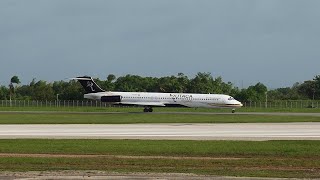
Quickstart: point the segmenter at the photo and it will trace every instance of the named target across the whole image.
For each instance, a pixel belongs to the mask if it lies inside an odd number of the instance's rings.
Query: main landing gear
[[[153,112],[153,111],[152,107],[146,106],[145,105],[144,112]]]
[[[232,109],[232,113],[235,113],[236,110],[234,109]]]

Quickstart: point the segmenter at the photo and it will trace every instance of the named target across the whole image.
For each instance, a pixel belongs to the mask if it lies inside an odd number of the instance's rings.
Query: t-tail
[[[105,92],[105,91],[98,86],[94,81],[92,78],[92,77],[87,76],[83,76],[81,77],[71,78],[77,80],[81,83],[81,84],[85,90],[87,94],[88,93],[92,93]]]

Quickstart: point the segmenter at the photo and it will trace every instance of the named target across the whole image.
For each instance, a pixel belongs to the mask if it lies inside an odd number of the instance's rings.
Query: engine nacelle
[[[112,102],[110,103],[115,102],[121,102],[121,96],[102,96],[101,98],[101,102]]]

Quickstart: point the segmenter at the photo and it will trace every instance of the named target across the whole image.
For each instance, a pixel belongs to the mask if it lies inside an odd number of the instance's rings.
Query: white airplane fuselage
[[[181,106],[193,108],[199,108],[197,107],[206,108],[229,108],[233,109],[242,107],[241,103],[228,95],[220,94],[203,94],[181,93],[160,93],[138,92],[98,92],[96,93],[89,93],[84,95],[84,98],[88,99],[97,100],[101,100],[102,102],[103,97],[120,96],[120,102],[110,102],[110,104],[128,105],[151,106],[157,106],[161,107],[170,106]]]

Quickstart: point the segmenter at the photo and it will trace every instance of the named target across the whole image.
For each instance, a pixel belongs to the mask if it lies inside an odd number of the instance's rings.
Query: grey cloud
[[[198,72],[210,72],[214,75],[221,75],[225,80],[237,83],[244,81],[246,86],[260,81],[271,87],[291,86],[294,82],[310,79],[319,72],[317,68],[320,64],[318,51],[320,39],[318,35],[320,28],[318,21],[320,14],[319,10],[320,1],[276,0],[242,0],[238,1],[224,0],[217,1],[205,0],[150,0],[125,1],[81,0],[31,0],[27,1],[3,0],[0,4],[0,57],[2,65],[0,69],[2,73],[0,83],[4,85],[13,74],[21,76],[22,81],[26,83],[34,77],[50,81],[85,74],[105,78],[107,74],[112,73],[119,75],[130,73],[142,75],[159,76],[169,75],[183,72],[191,76]]]

